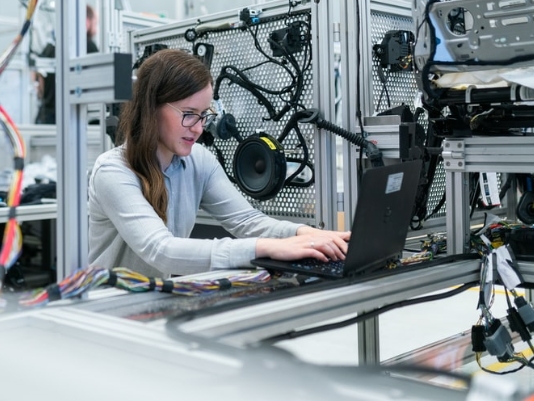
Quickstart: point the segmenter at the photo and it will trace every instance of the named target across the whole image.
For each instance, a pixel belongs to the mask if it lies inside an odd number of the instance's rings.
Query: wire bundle
[[[14,150],[14,174],[9,191],[8,200],[7,204],[10,209],[7,223],[5,229],[2,246],[0,253],[0,290],[6,272],[15,262],[20,255],[22,247],[22,234],[16,218],[16,207],[19,206],[22,187],[22,174],[26,152],[25,145],[22,137],[15,124],[6,111],[0,104],[0,123],[4,129],[9,138]],[[5,69],[31,25],[31,20],[36,8],[38,0],[31,0],[28,4],[24,23],[21,30],[15,38],[12,43],[0,57],[0,76]]]
[[[404,258],[400,258],[400,265],[409,265],[425,261],[429,261],[434,259],[437,254],[441,253],[445,253],[447,249],[446,237],[441,234],[428,234],[427,238],[421,241],[421,252],[416,252],[409,256]],[[392,266],[393,268],[397,266]]]
[[[515,230],[533,227],[520,223],[509,222],[495,217],[494,220],[487,224],[481,229],[478,231],[471,233],[471,249],[482,255],[507,243],[509,234]]]
[[[78,296],[90,290],[104,285],[126,290],[132,292],[141,292],[156,291],[169,293],[177,295],[194,296],[229,289],[233,287],[241,287],[269,281],[271,276],[267,271],[263,270],[241,272],[225,278],[209,280],[183,280],[177,281],[148,277],[124,267],[118,267],[111,269],[107,269],[95,267],[79,270],[67,277],[58,284],[52,284],[44,288],[38,289],[24,296],[19,300],[19,304],[25,306],[43,306],[51,302],[62,299],[66,299]]]
[[[25,306],[41,306],[53,301],[71,298],[80,295],[93,288],[103,285],[109,281],[109,270],[101,268],[89,268],[87,269],[79,270],[67,277],[58,284],[51,284],[45,288],[37,289],[25,295],[19,300],[19,304]]]
[[[505,231],[509,231],[514,225],[510,225],[503,221],[497,223],[492,221],[479,231],[478,237],[475,242],[472,234],[472,243],[478,252],[482,254],[480,277],[480,289],[477,308],[481,311],[479,319],[471,330],[471,338],[476,361],[480,368],[487,373],[502,375],[517,372],[525,367],[534,368],[533,358],[529,359],[521,352],[516,352],[513,345],[513,339],[510,331],[518,333],[521,339],[528,344],[530,351],[534,353],[531,332],[534,332],[534,307],[516,292],[516,288],[525,283],[512,250],[505,242]],[[509,328],[502,324],[500,319],[496,319],[491,312],[491,308],[494,302],[496,282],[500,282],[504,287],[508,308],[506,317]],[[518,368],[499,372],[482,366],[482,356],[485,351],[490,355],[494,356],[501,364],[520,363]],[[515,306],[511,303],[509,292],[513,295]]]
[[[38,1],[39,0],[32,0],[28,2],[25,19],[21,31],[17,35],[11,44],[4,52],[0,58],[0,76],[4,70],[20,44],[25,35],[29,29],[31,24],[31,19],[35,11]]]
[[[109,275],[109,281],[105,284],[132,292],[137,292],[156,291],[170,293],[177,295],[193,296],[231,288],[232,287],[249,285],[268,281],[271,277],[267,271],[248,271],[225,278],[210,280],[193,280],[181,279],[178,281],[149,277],[143,275],[124,267],[118,267],[110,270]]]
[[[0,122],[8,135],[14,150],[14,172],[8,194],[7,204],[10,209],[7,223],[5,228],[2,247],[0,254],[0,284],[5,273],[16,261],[20,255],[22,247],[22,234],[16,218],[16,208],[20,203],[22,188],[23,171],[26,152],[24,141],[20,133],[12,120],[4,108],[0,104]]]

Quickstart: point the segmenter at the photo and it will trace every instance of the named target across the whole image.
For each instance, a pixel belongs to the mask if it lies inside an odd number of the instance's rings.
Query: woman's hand
[[[323,261],[334,260],[344,260],[348,247],[347,243],[352,233],[336,231],[321,230],[307,226],[298,228],[296,236],[281,239],[263,238],[258,239],[256,247],[256,257],[269,257],[273,259],[284,260],[292,260],[310,257]]]

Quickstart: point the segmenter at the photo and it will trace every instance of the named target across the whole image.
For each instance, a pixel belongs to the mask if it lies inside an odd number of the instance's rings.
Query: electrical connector
[[[486,351],[486,348],[484,344],[484,338],[485,340],[484,331],[484,326],[480,325],[473,325],[471,331],[472,352],[482,352]]]
[[[505,327],[501,324],[500,320],[494,320],[486,332],[485,337],[484,344],[490,354],[497,357],[499,361],[505,361],[510,359],[513,357],[514,351],[511,335]]]
[[[528,341],[532,338],[518,311],[513,307],[507,310],[507,318],[511,330],[518,333],[523,341]]]
[[[250,25],[259,23],[260,19],[259,16],[262,12],[262,10],[260,9],[254,9],[244,8],[238,12],[238,18],[244,23]]]
[[[531,304],[526,301],[524,297],[520,296],[513,299],[516,306],[520,316],[529,331],[534,331],[534,309]]]
[[[381,151],[373,142],[367,141],[366,146],[366,154],[368,158],[371,162],[372,167],[379,167],[384,166],[384,162],[382,157],[382,153]]]
[[[301,52],[303,47],[302,44],[306,37],[301,33],[301,28],[298,22],[293,22],[288,27],[273,31],[270,35],[270,46],[273,53],[273,57],[281,57],[285,56],[285,52],[292,54]]]

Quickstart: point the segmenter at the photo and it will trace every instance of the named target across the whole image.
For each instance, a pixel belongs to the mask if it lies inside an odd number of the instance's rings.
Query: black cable
[[[475,282],[467,283],[453,290],[447,292],[397,302],[354,317],[343,321],[329,324],[308,329],[304,329],[299,331],[294,331],[268,338],[262,342],[273,343],[283,340],[297,338],[308,335],[345,327],[358,323],[362,321],[379,315],[397,308],[413,305],[421,303],[444,299],[462,292],[479,284],[479,281]]]
[[[363,136],[353,133],[342,128],[328,121],[321,119],[323,118],[318,118],[316,122],[317,127],[324,129],[333,133],[345,139],[355,145],[359,146],[366,149],[369,143]]]
[[[386,94],[386,96],[388,108],[391,108],[391,103],[388,90],[387,89],[387,82],[389,78],[389,70],[388,70],[386,75],[384,75],[383,69],[379,63],[377,68],[379,77],[382,84],[382,88],[379,97],[377,105],[375,109],[375,113],[379,111],[384,93]]]
[[[268,60],[253,67],[248,67],[242,71],[248,70],[252,68],[256,68],[268,62],[270,62],[281,67],[287,71],[292,78],[295,83],[295,77],[293,73],[289,67],[285,64],[281,62],[277,59],[269,55],[264,51],[259,42],[257,35],[258,31],[258,27],[256,24],[254,33],[249,25],[247,28],[248,32],[250,33],[253,38],[255,48]],[[270,44],[276,46],[280,50],[285,53],[287,53],[284,46],[280,45],[279,43],[274,41],[270,39],[267,39]]]
[[[277,114],[271,102],[246,79],[242,79],[241,77],[228,73],[226,69],[237,69],[232,66],[225,66],[221,68],[221,72],[217,78],[214,87],[213,100],[220,100],[219,92],[219,88],[221,83],[225,78],[236,84],[242,87],[248,91],[257,98],[260,104],[267,108],[268,113],[271,120],[278,121],[274,118],[276,118]]]
[[[508,291],[509,290],[505,287],[504,286],[505,296],[507,303],[509,309],[513,308]]]
[[[345,139],[355,145],[360,147],[360,153],[364,147],[366,152],[366,153],[374,168],[375,167],[384,165],[382,157],[382,153],[375,144],[365,139],[362,135],[353,133],[328,121],[324,120],[317,109],[309,109],[307,110],[298,112],[301,122],[312,123],[316,125],[319,128],[327,130]]]
[[[227,171],[225,159],[223,154],[221,150],[214,143],[210,146],[213,146],[215,150],[217,158],[228,178],[232,183],[236,184],[237,180]]]
[[[315,181],[315,174],[314,165],[310,161],[304,162],[300,159],[290,157],[286,157],[286,162],[297,162],[301,164],[304,168],[308,167],[311,172],[311,178],[304,182],[296,182],[292,180],[298,175],[293,172],[292,176],[287,178],[284,185],[290,187],[296,187],[305,188],[311,186]],[[299,170],[303,172],[303,168]]]
[[[220,85],[223,80],[227,79],[249,91],[254,96],[258,99],[259,103],[266,107],[269,115],[265,120],[279,121],[290,110],[301,105],[300,101],[304,88],[304,74],[311,66],[311,45],[308,38],[304,51],[304,57],[303,66],[301,67],[296,59],[286,47],[268,37],[268,41],[271,47],[278,49],[283,54],[285,62],[281,62],[276,58],[272,57],[265,52],[258,41],[258,25],[253,28],[247,24],[246,29],[251,35],[253,39],[255,47],[267,60],[250,67],[240,70],[236,67],[231,65],[223,66],[214,86],[214,99],[218,101]],[[257,68],[269,62],[284,69],[291,78],[291,83],[280,90],[272,90],[251,81],[244,72],[253,69]],[[284,104],[281,110],[276,111],[273,105],[263,94],[277,95]],[[307,35],[300,35],[303,37],[309,38],[310,25],[303,21],[296,21],[295,23],[305,27],[307,30]],[[287,62],[294,69],[294,73],[287,64]],[[289,98],[283,96],[290,94]],[[306,14],[309,19],[310,14]]]
[[[3,286],[6,273],[6,269],[7,270],[4,265],[0,265],[0,290],[1,290]]]
[[[500,375],[504,375],[508,374],[515,373],[521,370],[525,367],[527,366],[534,369],[534,365],[532,363],[533,359],[534,361],[534,356],[532,358],[528,360],[526,364],[522,364],[522,365],[515,369],[503,372],[498,372],[490,370],[479,365],[479,366],[484,372],[492,374]]]
[[[355,34],[355,39],[357,51],[356,52],[357,59],[356,68],[356,92],[357,96],[356,115],[358,124],[360,128],[361,135],[363,136],[364,132],[362,120],[361,115],[361,96],[360,94],[361,90],[360,79],[361,51],[360,53],[361,46],[360,42],[361,38],[360,34],[361,28],[360,4],[359,0],[355,0],[356,20],[356,24],[357,28]],[[357,180],[356,184],[359,192],[360,185],[364,169],[363,168],[363,150],[360,146],[359,168],[357,170]]]
[[[499,193],[499,199],[502,200],[511,186],[516,177],[514,173],[509,173],[505,182],[501,187],[501,189]]]
[[[471,190],[470,213],[470,219],[473,216],[476,209],[477,203],[481,193],[480,185],[479,187],[478,182],[479,174],[478,172],[476,173],[472,173],[470,177],[471,179],[471,184],[472,192]]]
[[[301,160],[292,157],[292,161],[299,161],[300,165],[298,169],[290,176],[286,178],[285,185],[290,185],[297,184],[297,186],[302,186],[301,184],[293,183],[294,178],[295,178],[303,171],[306,166],[310,167],[313,173],[313,179],[308,181],[307,186],[311,185],[314,181],[314,168],[309,161],[309,151],[305,139],[302,134],[298,125],[298,122],[306,112],[295,112],[288,121],[284,128],[282,132],[277,139],[279,143],[283,143],[284,140],[291,131],[295,132],[300,143],[300,145],[303,151],[303,159]]]
[[[303,159],[299,159],[294,157],[286,157],[286,161],[294,162],[298,162],[300,165],[295,172],[293,172],[290,176],[286,178],[284,185],[292,187],[308,187],[314,183],[314,177],[315,177],[313,164],[309,160],[309,151],[304,138],[297,123],[293,128],[297,135],[299,139],[301,146],[303,150]],[[311,169],[312,175],[311,179],[304,183],[299,183],[292,181],[307,167]],[[278,142],[282,143],[283,138]],[[285,125],[288,127],[289,123]]]
[[[446,199],[446,191],[444,191],[442,195],[442,196],[437,204],[431,212],[431,213],[426,216],[425,215],[424,221],[426,221],[438,212],[442,208],[445,203]]]

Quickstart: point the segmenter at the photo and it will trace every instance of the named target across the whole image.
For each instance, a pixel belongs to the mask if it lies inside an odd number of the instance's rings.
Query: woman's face
[[[173,155],[182,157],[187,156],[191,153],[192,147],[202,134],[203,130],[203,120],[198,121],[193,125],[185,128],[182,124],[184,114],[194,113],[199,115],[205,113],[210,107],[213,94],[212,86],[208,85],[203,89],[189,97],[176,102],[161,105],[158,109],[159,135],[157,155],[164,171],[170,165]],[[192,119],[196,119],[190,116],[185,119],[186,123]]]

